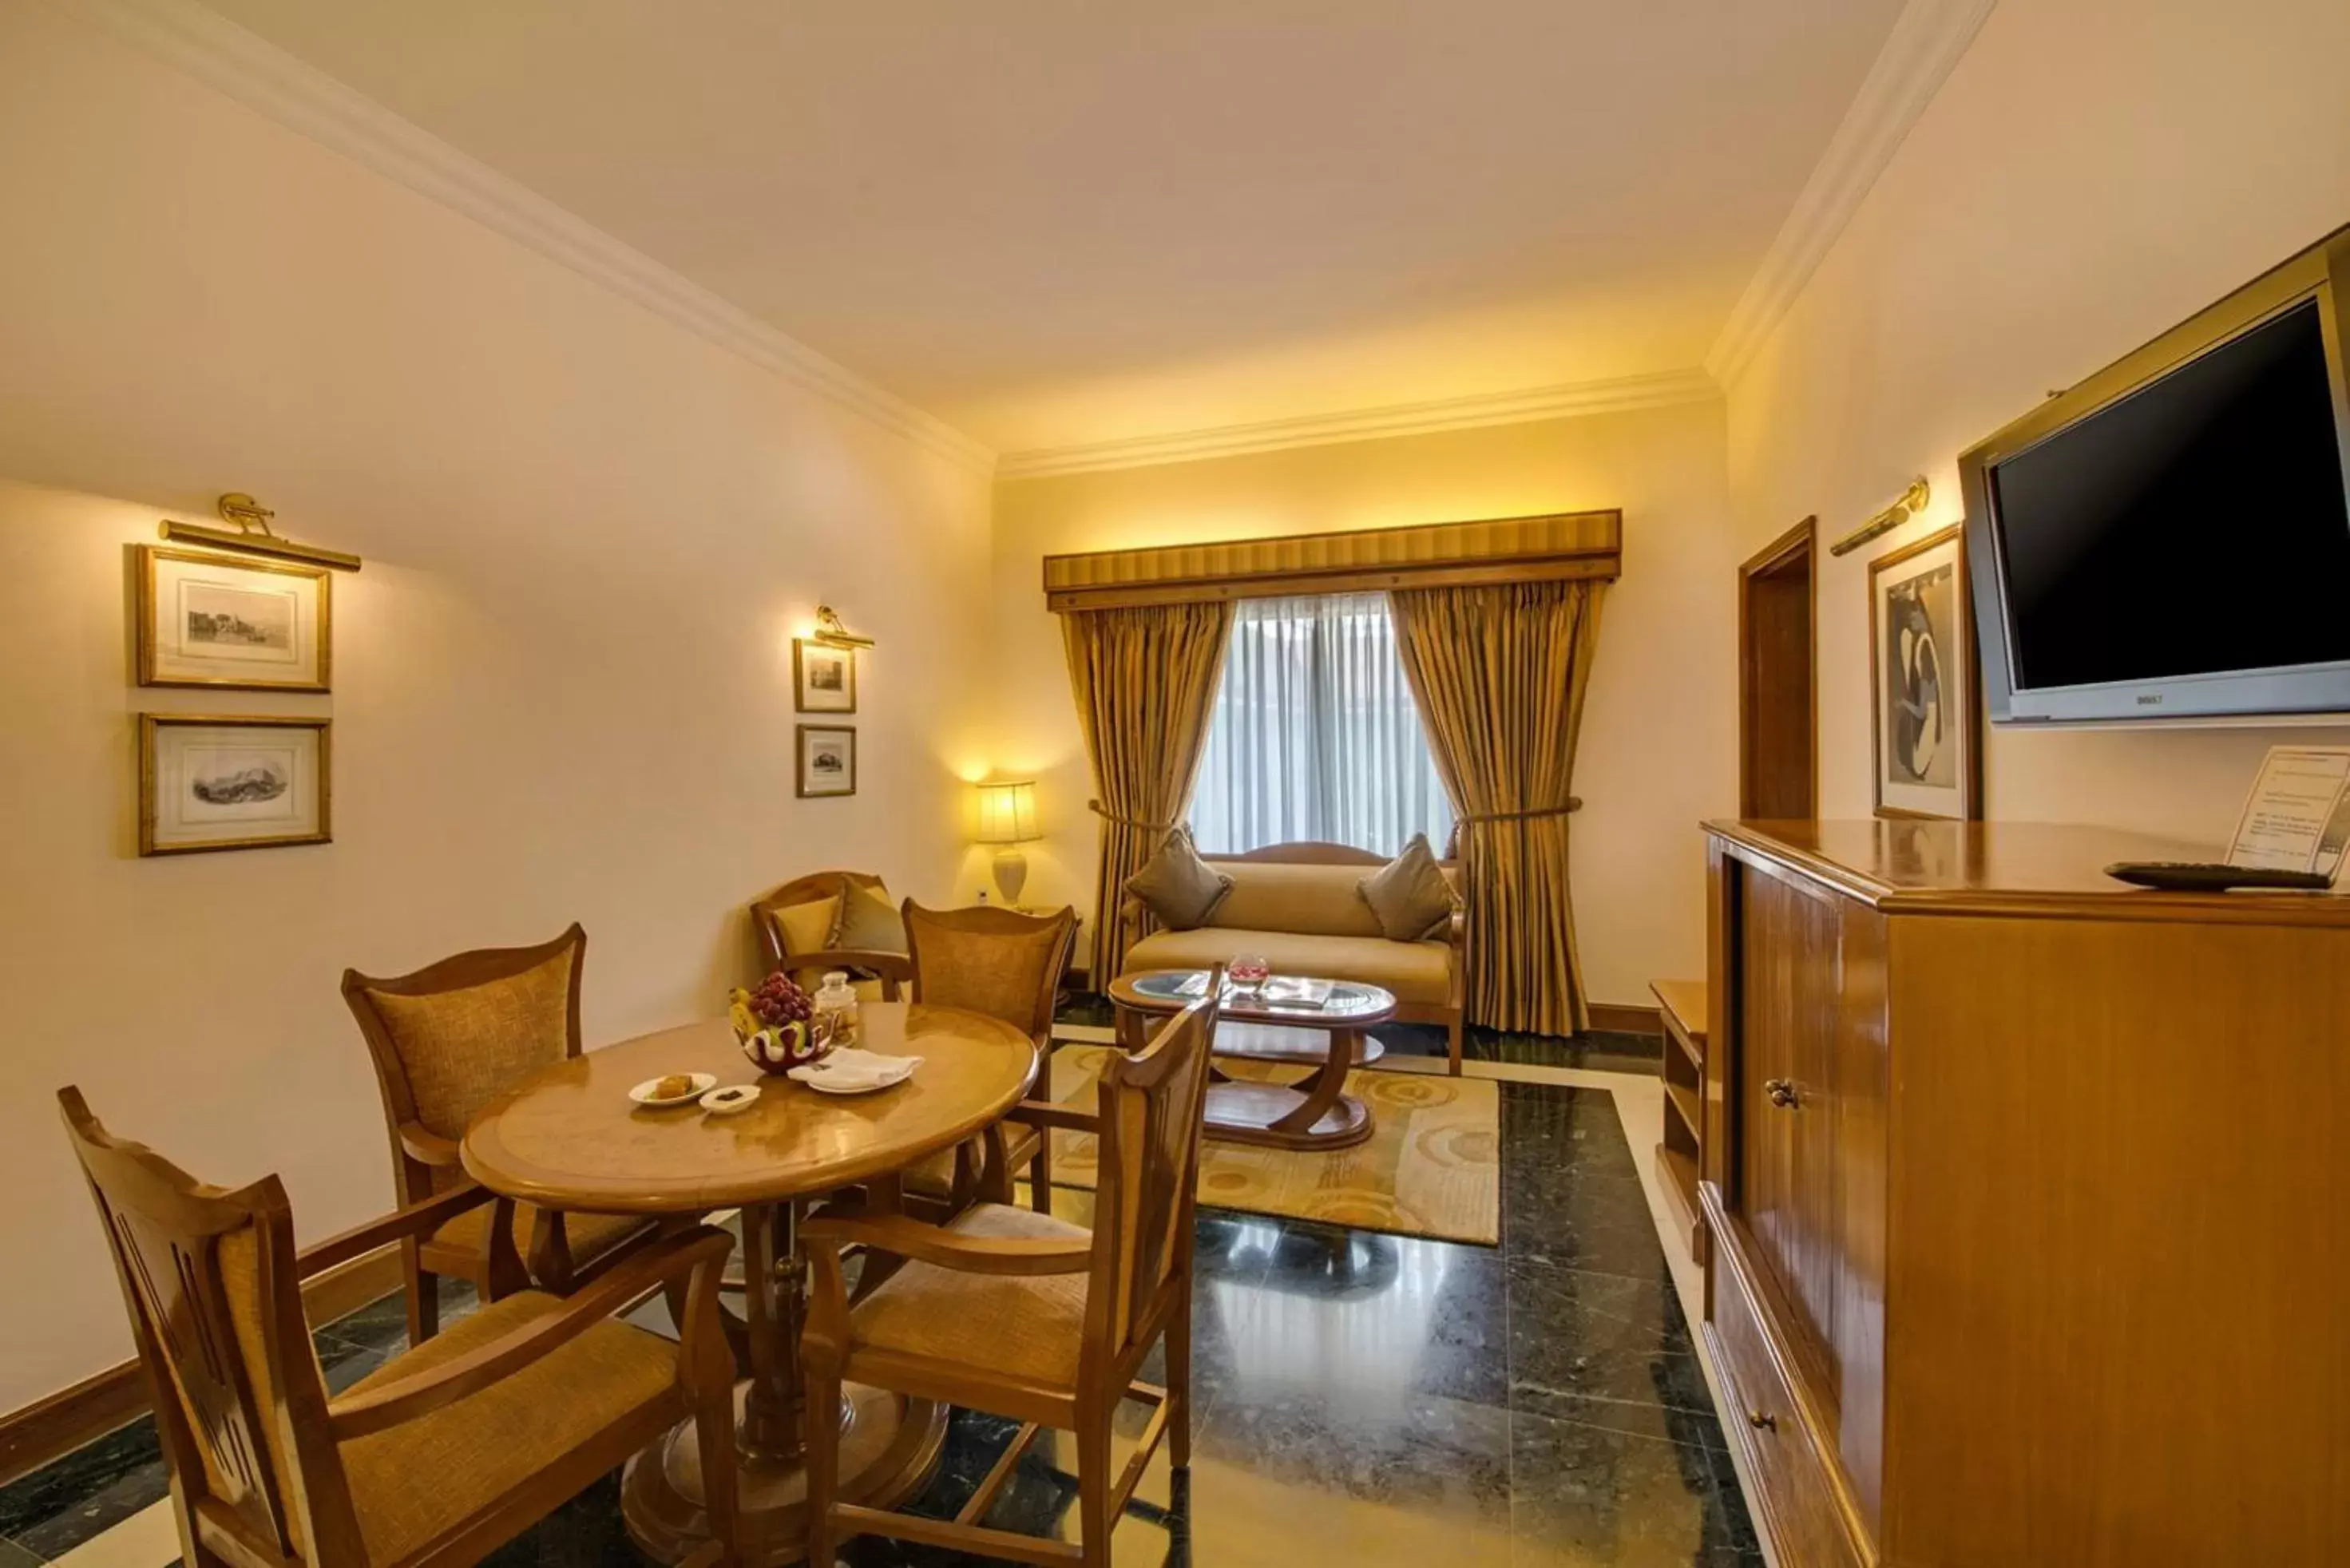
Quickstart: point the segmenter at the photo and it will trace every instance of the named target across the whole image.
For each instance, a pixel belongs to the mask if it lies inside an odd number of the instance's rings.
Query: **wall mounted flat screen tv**
[[[1994,721],[2097,721],[2350,711],[2350,379],[2345,379],[2340,329],[2350,265],[2347,229],[2012,425],[1961,457],[1985,690]]]

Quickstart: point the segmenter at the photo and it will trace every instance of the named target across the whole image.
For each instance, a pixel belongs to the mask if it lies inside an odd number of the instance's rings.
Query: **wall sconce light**
[[[873,639],[852,633],[846,628],[836,611],[829,605],[817,606],[816,625],[808,639],[822,646],[848,650],[869,649],[876,646]]]
[[[234,525],[234,531],[168,520],[161,521],[159,533],[164,540],[328,566],[332,569],[358,572],[363,565],[360,556],[292,541],[275,534],[268,524],[276,514],[244,493],[229,493],[217,498],[216,508],[223,520]]]
[[[1011,846],[1042,838],[1037,826],[1035,787],[1033,780],[977,783],[978,826],[976,842],[1002,846],[993,857],[994,881],[1005,905],[1016,906],[1026,877],[1027,865],[1025,855]]]
[[[1841,556],[1906,522],[1923,512],[1930,499],[1930,487],[1928,479],[1922,476],[1915,480],[1897,501],[1831,546],[1832,556]]]

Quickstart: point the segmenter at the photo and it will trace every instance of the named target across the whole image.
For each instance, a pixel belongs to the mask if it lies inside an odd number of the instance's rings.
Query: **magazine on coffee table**
[[[1268,1003],[1289,1008],[1321,1008],[1326,1006],[1335,988],[1333,982],[1327,980],[1303,977],[1275,976],[1267,979],[1258,989],[1259,999]]]

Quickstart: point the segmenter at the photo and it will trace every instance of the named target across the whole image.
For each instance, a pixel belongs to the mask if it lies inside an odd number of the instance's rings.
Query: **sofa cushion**
[[[1165,927],[1177,930],[1189,929],[1207,923],[1232,889],[1233,879],[1218,872],[1201,858],[1187,830],[1178,828],[1169,833],[1149,860],[1123,885],[1125,892],[1141,900]]]
[[[1360,866],[1270,862],[1222,861],[1216,867],[1232,877],[1232,888],[1212,913],[1215,927],[1384,940],[1385,931],[1357,889],[1367,868]]]
[[[1359,894],[1375,913],[1387,937],[1398,940],[1413,940],[1440,936],[1441,926],[1450,920],[1455,907],[1451,888],[1440,868],[1423,834],[1415,834],[1397,858],[1357,883]]]
[[[1341,936],[1217,927],[1183,931],[1160,931],[1146,937],[1130,948],[1125,965],[1127,973],[1162,969],[1201,969],[1244,953],[1263,957],[1275,973],[1358,981],[1383,986],[1405,1002],[1439,1006],[1448,1005],[1453,953],[1450,944],[1439,941],[1397,942],[1379,936]],[[1368,917],[1367,909],[1347,886],[1347,899]],[[1358,876],[1359,867],[1338,867]]]

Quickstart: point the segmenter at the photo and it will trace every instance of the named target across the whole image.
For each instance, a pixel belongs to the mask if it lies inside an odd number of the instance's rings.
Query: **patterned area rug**
[[[1374,1117],[1373,1136],[1358,1145],[1332,1152],[1297,1152],[1209,1140],[1203,1146],[1198,1201],[1220,1209],[1316,1220],[1369,1231],[1492,1245],[1499,1241],[1499,1094],[1492,1081],[1360,1069],[1349,1075],[1347,1092],[1368,1104]],[[1091,1088],[1112,1048],[1063,1044],[1053,1057],[1053,1097],[1091,1106]],[[1090,1190],[1096,1186],[1096,1140],[1092,1135],[1055,1132],[1051,1164],[1054,1183]],[[1295,1066],[1227,1060],[1219,1064],[1232,1076],[1289,1084],[1307,1075]]]

